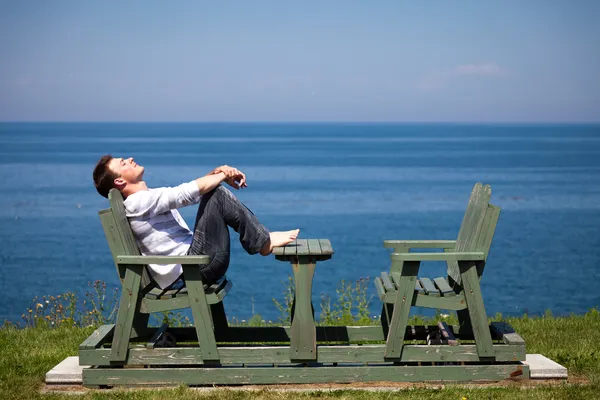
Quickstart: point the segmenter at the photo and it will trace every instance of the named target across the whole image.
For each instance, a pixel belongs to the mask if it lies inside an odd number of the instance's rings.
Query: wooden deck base
[[[276,384],[331,383],[374,382],[418,382],[422,381],[467,382],[496,381],[508,379],[529,379],[529,366],[519,363],[508,363],[493,365],[456,365],[428,366],[406,365],[348,366],[321,366],[309,367],[299,366],[260,367],[170,368],[109,368],[95,367],[83,371],[83,385],[87,387],[136,386],[216,385]]]

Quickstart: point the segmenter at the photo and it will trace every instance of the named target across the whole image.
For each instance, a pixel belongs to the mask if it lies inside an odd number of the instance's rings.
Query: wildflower
[[[36,304],[36,309],[42,308],[43,306],[43,304],[39,303]]]

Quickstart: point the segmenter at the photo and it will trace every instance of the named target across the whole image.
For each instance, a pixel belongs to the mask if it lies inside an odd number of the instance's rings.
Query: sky
[[[0,121],[178,121],[403,122],[600,123],[600,0],[410,1],[283,1],[123,1],[1,0],[0,5]]]

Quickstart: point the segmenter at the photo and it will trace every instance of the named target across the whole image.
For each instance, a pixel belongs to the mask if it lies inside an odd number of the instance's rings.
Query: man
[[[223,276],[228,268],[230,257],[230,240],[228,226],[239,232],[241,245],[250,254],[270,255],[274,247],[283,246],[295,240],[299,233],[298,229],[282,232],[270,232],[261,224],[251,211],[228,190],[220,184],[224,182],[237,190],[247,187],[245,174],[235,168],[225,165],[216,168],[207,175],[175,187],[166,187],[150,190],[143,179],[144,167],[135,163],[133,158],[115,158],[106,154],[99,161],[93,171],[93,178],[96,189],[102,196],[107,197],[110,189],[117,188],[124,197],[124,207],[139,248],[143,255],[210,255],[210,263],[202,267],[203,281],[207,284],[211,284]],[[182,265],[151,265],[149,267],[151,276],[161,288],[165,289],[181,283]],[[200,203],[192,232],[177,210],[179,208]]]

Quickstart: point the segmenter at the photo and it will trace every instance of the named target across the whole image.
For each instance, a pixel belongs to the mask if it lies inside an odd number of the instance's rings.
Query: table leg
[[[316,261],[314,257],[300,256],[296,260],[292,261],[292,267],[295,284],[295,305],[291,328],[290,355],[291,360],[311,360],[313,361],[317,359],[316,343],[316,328],[312,310],[312,283],[316,266]]]

